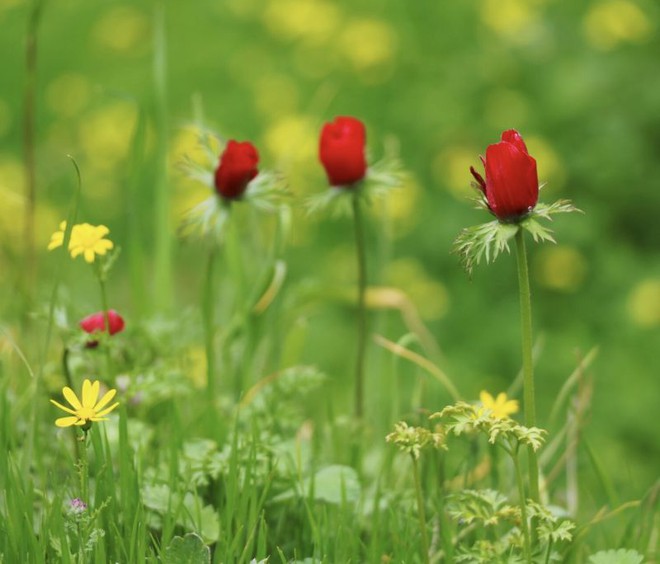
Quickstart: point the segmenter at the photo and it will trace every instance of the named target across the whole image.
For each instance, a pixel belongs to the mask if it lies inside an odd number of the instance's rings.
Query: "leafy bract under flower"
[[[71,415],[59,418],[55,422],[56,426],[61,427],[78,426],[87,427],[93,422],[106,420],[105,416],[117,407],[120,404],[117,402],[110,406],[106,407],[114,397],[116,393],[116,389],[111,389],[106,392],[100,400],[98,400],[100,385],[99,381],[90,382],[90,379],[85,379],[82,388],[82,396],[80,400],[70,387],[64,387],[62,392],[66,400],[71,405],[71,409],[51,399],[50,402],[60,409]]]
[[[498,220],[466,228],[461,232],[454,242],[454,250],[460,257],[462,263],[468,274],[483,260],[487,263],[493,262],[503,251],[510,252],[509,241],[517,234],[519,229],[523,229],[530,233],[535,242],[546,241],[555,243],[551,230],[541,224],[539,220],[552,220],[551,216],[558,213],[581,212],[578,208],[574,207],[569,200],[559,200],[550,205],[539,204],[525,216],[515,222],[509,222]],[[481,207],[488,207],[482,200],[478,202]]]
[[[104,225],[95,226],[87,223],[73,225],[68,247],[71,257],[75,259],[78,255],[83,255],[85,261],[91,264],[94,262],[96,255],[104,255],[113,248],[113,242],[104,237],[109,234],[109,229]],[[67,223],[66,221],[62,221],[59,226],[59,230],[55,232],[51,235],[51,239],[48,245],[48,250],[52,250],[63,245]]]
[[[195,236],[208,239],[214,243],[220,241],[230,214],[231,206],[236,202],[245,202],[263,211],[273,212],[279,209],[284,202],[287,195],[283,176],[269,171],[257,171],[255,166],[246,171],[242,177],[244,184],[234,186],[223,195],[218,186],[217,173],[221,168],[211,169],[208,163],[200,164],[188,157],[184,157],[181,168],[187,177],[208,187],[211,193],[209,197],[186,212],[179,230],[182,237]],[[221,146],[221,154],[225,155],[225,143],[217,136],[205,129],[199,140],[201,146],[210,162],[217,146]]]

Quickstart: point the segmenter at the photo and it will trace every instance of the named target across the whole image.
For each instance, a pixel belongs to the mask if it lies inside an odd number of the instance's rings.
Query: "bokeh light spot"
[[[458,146],[448,148],[437,155],[433,162],[432,168],[434,177],[439,185],[446,187],[453,196],[462,201],[471,196],[476,196],[476,192],[471,187],[472,177],[469,170],[471,166],[483,174],[482,167],[479,157],[479,150],[475,148]]]
[[[77,73],[67,73],[57,77],[47,86],[45,95],[46,103],[53,112],[64,117],[70,117],[75,115],[84,110],[90,98],[91,88],[89,81],[85,76]]]
[[[264,11],[263,16],[263,21],[273,35],[288,40],[303,40],[308,43],[315,44],[321,44],[332,38],[339,23],[340,15],[339,9],[331,3],[321,0],[271,0]]]
[[[660,278],[641,280],[632,290],[628,298],[627,307],[630,318],[638,325],[649,328],[660,325]]]
[[[606,2],[598,3],[591,7],[583,22],[583,29],[589,43],[597,49],[608,50],[616,48],[620,43],[629,42],[641,42],[650,37],[652,30],[652,25],[648,17],[635,3],[624,0],[611,0]]]
[[[392,262],[388,267],[386,279],[389,284],[403,290],[408,296],[424,319],[437,319],[442,317],[448,312],[450,300],[448,292],[444,285],[430,277],[420,262],[411,258],[402,258]]]
[[[541,285],[552,290],[569,293],[578,290],[585,280],[587,269],[587,263],[585,258],[576,248],[566,246],[541,247],[535,259],[535,276]]]
[[[141,52],[149,45],[150,33],[150,25],[146,16],[133,6],[117,6],[106,12],[98,21],[94,27],[92,33],[93,40],[100,46],[118,53],[126,54],[132,52]]]

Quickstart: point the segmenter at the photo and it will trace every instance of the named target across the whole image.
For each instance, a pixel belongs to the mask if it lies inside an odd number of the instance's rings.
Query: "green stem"
[[[213,247],[209,253],[204,286],[202,304],[202,315],[204,326],[206,360],[207,394],[209,401],[214,402],[216,391],[215,380],[215,358],[214,335],[214,312],[215,308],[214,289],[214,271],[216,251]]]
[[[91,508],[91,501],[89,497],[89,477],[88,472],[89,468],[88,459],[87,444],[88,430],[82,430],[83,435],[79,440],[79,453],[80,475],[81,497],[82,500],[87,506]]]
[[[96,272],[100,287],[101,301],[103,312],[106,337],[105,342],[101,341],[104,350],[106,375],[105,373],[106,381],[111,375],[110,337],[111,336],[111,332],[109,312],[106,286],[105,283],[105,274],[103,271],[100,258],[96,263]]]
[[[357,349],[355,371],[355,416],[358,420],[362,418],[364,407],[364,372],[367,332],[365,299],[367,279],[366,264],[366,252],[363,219],[359,192],[356,187],[353,194],[353,209],[355,233],[355,239],[358,273],[358,278]]]
[[[523,476],[518,455],[518,445],[508,452],[510,452],[514,464],[516,476],[516,480],[521,513],[521,525],[523,533],[525,558],[528,564],[532,564],[531,541],[530,537],[529,524],[527,518],[526,499]]]
[[[519,227],[515,237],[520,300],[523,372],[523,401],[525,425],[530,428],[536,426],[536,416],[533,365],[532,318],[531,307],[531,295],[528,268],[523,229]],[[537,456],[533,448],[529,445],[528,452],[528,461],[530,496],[534,502],[540,503],[539,486],[539,469]]]
[[[548,542],[545,559],[545,564],[550,564],[550,558],[551,558],[553,542],[552,539],[549,539]]]
[[[36,191],[36,113],[38,30],[45,0],[33,0],[26,33],[25,58],[26,71],[23,98],[23,142],[25,177],[25,190],[24,233],[25,255],[24,284],[28,305],[32,302],[36,277],[35,226],[35,216],[37,196]]]
[[[169,226],[170,216],[170,196],[168,187],[167,168],[168,138],[169,128],[167,110],[167,47],[165,17],[165,0],[156,0],[154,4],[153,37],[154,44],[153,73],[154,99],[154,118],[156,133],[155,149],[156,171],[154,212],[155,216],[154,277],[158,282],[155,286],[154,293],[156,309],[166,309],[171,306],[172,290],[171,254],[172,250],[171,230]]]
[[[422,561],[428,564],[430,562],[429,551],[429,544],[426,521],[425,508],[417,460],[414,455],[411,455],[413,466],[413,474],[417,500],[419,522],[422,544],[423,556]]]

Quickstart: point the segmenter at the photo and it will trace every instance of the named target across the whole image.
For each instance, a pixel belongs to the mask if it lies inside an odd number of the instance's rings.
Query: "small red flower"
[[[104,312],[99,312],[88,316],[81,320],[79,324],[82,329],[89,334],[93,334],[97,332],[102,332],[106,330],[105,317]],[[108,310],[109,330],[110,335],[113,335],[123,330],[125,326],[125,323],[122,317],[114,310]],[[91,340],[87,342],[87,347],[92,348],[98,346],[98,341]]]
[[[333,186],[344,186],[351,185],[361,180],[365,177],[367,166],[365,155],[366,129],[361,121],[352,117],[336,117],[332,123],[326,123],[323,127],[320,138],[319,153],[319,158],[325,169],[329,182]]]
[[[215,172],[215,187],[219,195],[226,199],[231,200],[240,198],[245,191],[249,182],[257,176],[259,156],[256,148],[249,142],[239,142],[230,140],[220,158],[219,165]]]
[[[500,220],[514,220],[530,212],[537,205],[539,190],[536,161],[529,155],[525,144],[519,133],[513,129],[503,132],[499,143],[488,146],[485,159],[481,158],[484,165],[486,177],[485,182],[481,175],[471,166],[470,171],[484,194],[491,212]]]

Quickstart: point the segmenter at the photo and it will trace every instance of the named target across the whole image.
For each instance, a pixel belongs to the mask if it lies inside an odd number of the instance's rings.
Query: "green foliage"
[[[618,549],[620,550],[614,550],[600,551],[590,556],[588,560],[589,564],[642,564],[644,557],[635,550]]]
[[[209,564],[211,561],[210,551],[199,536],[193,533],[189,533],[182,537],[177,536],[172,539],[170,543],[163,552],[162,559],[163,564]]]

